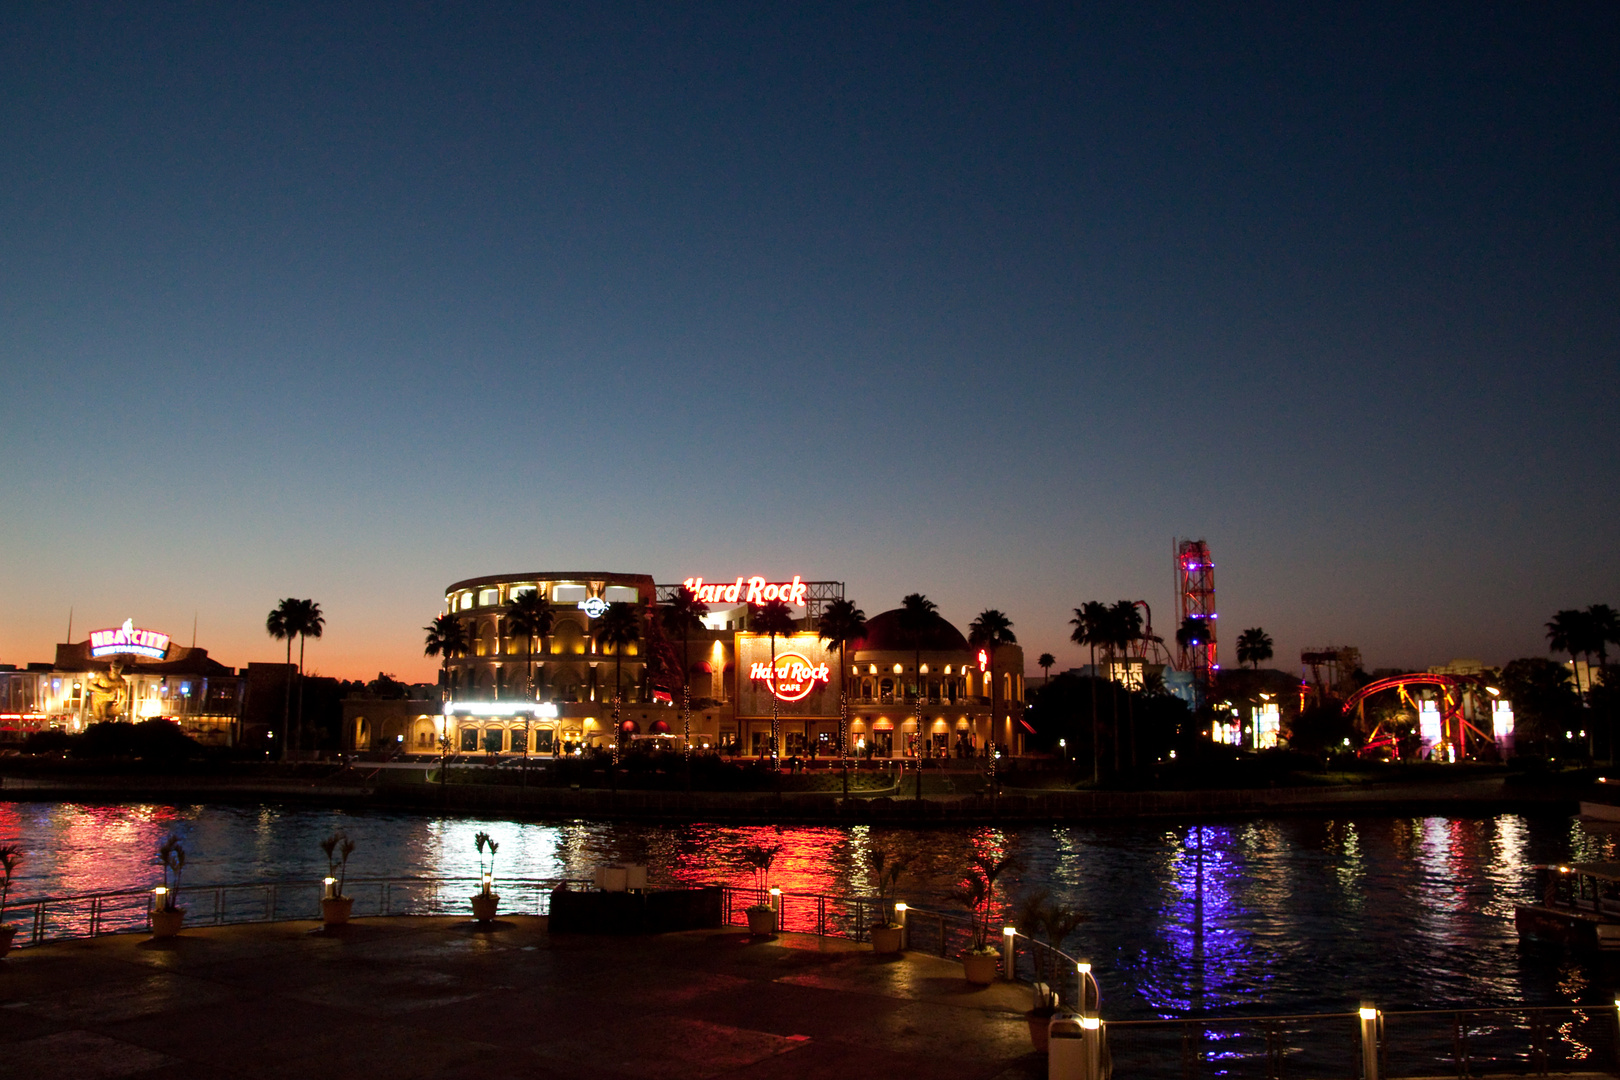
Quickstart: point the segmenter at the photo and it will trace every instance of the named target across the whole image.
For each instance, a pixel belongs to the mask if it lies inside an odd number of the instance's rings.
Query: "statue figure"
[[[112,721],[122,719],[127,709],[130,695],[129,679],[123,673],[124,660],[116,658],[111,661],[109,669],[105,674],[94,674],[88,678],[86,687],[88,722]]]

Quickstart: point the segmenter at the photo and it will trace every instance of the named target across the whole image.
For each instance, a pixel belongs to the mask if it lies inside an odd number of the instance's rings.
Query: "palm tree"
[[[1142,615],[1134,601],[1120,600],[1109,609],[1108,628],[1110,650],[1117,649],[1127,660],[1131,644],[1142,639],[1143,629]],[[1129,682],[1129,665],[1127,661],[1124,682],[1127,705],[1127,726],[1131,747],[1131,761],[1133,774],[1136,766],[1136,747],[1134,725],[1134,700]],[[1120,751],[1121,741],[1118,730],[1117,694],[1112,694],[1114,701],[1114,716],[1116,728],[1115,746],[1116,768],[1120,767]],[[1113,673],[1111,661],[1111,683]]]
[[[899,617],[899,624],[911,638],[914,648],[913,682],[909,684],[914,696],[914,706],[920,757],[922,734],[922,709],[923,687],[920,668],[920,643],[924,635],[937,618],[937,605],[919,592],[903,596]]]
[[[685,757],[690,760],[690,676],[689,641],[691,634],[702,628],[702,617],[708,614],[708,605],[698,600],[694,591],[683,584],[660,610],[660,618],[665,631],[680,638],[682,644],[683,744]]]
[[[1606,725],[1610,734],[1610,760],[1612,765],[1615,758],[1613,710],[1614,693],[1608,687],[1607,650],[1608,644],[1620,644],[1620,614],[1607,604],[1595,604],[1588,607],[1586,613],[1591,634],[1591,643],[1599,658],[1599,679],[1605,681],[1606,691],[1603,696]]]
[[[985,609],[970,625],[969,645],[975,648],[982,648],[988,653],[991,685],[990,774],[992,787],[994,791],[996,768],[995,736],[997,716],[996,697],[997,680],[995,668],[995,653],[999,647],[1018,643],[1012,629],[1013,623],[1004,613],[996,609]]]
[[[1585,614],[1587,618],[1590,635],[1589,642],[1593,651],[1598,654],[1600,674],[1607,665],[1607,646],[1611,644],[1620,644],[1620,613],[1607,604],[1594,604],[1587,608]]]
[[[290,599],[282,602],[287,609],[283,617],[283,628],[286,633],[297,636],[299,640],[298,683],[299,722],[295,729],[294,754],[301,753],[303,727],[302,714],[305,643],[308,637],[321,638],[324,627],[324,616],[318,603],[309,599]]]
[[[614,764],[617,764],[621,738],[620,717],[622,698],[622,658],[626,649],[641,640],[640,612],[635,604],[617,602],[609,604],[592,631],[599,646],[613,646],[615,660],[614,732],[613,751]]]
[[[1206,634],[1204,620],[1190,615],[1184,618],[1177,631],[1175,636],[1178,646],[1185,651],[1200,644],[1205,640]]]
[[[865,637],[867,630],[864,612],[848,599],[840,598],[830,603],[822,613],[818,622],[818,638],[838,653],[840,677],[839,732],[838,737],[840,759],[847,758],[847,701],[845,689],[845,670],[847,666],[847,651],[850,644]],[[847,767],[844,781],[847,786]]]
[[[530,588],[523,591],[508,601],[505,614],[507,636],[521,636],[525,642],[528,699],[531,704],[538,699],[534,677],[534,652],[537,639],[541,641],[550,634],[554,626],[555,616],[550,604],[538,590]],[[525,715],[524,760],[525,784],[533,714],[532,710]]]
[[[1260,663],[1273,657],[1273,639],[1260,627],[1245,629],[1237,639],[1236,652],[1239,663],[1250,663],[1255,671]]]
[[[770,600],[761,605],[749,604],[748,615],[749,630],[757,634],[769,635],[771,654],[772,688],[771,750],[773,771],[779,771],[780,757],[780,722],[778,700],[774,688],[776,677],[776,641],[778,636],[786,636],[792,634],[796,628],[789,605],[779,600]]]
[[[1037,659],[1037,666],[1043,670],[1043,686],[1049,683],[1050,677],[1050,670],[1055,664],[1056,660],[1052,654],[1043,652]]]
[[[1592,650],[1591,641],[1593,634],[1592,622],[1587,612],[1576,609],[1566,609],[1558,612],[1546,625],[1549,650],[1553,652],[1564,651],[1570,655],[1572,672],[1575,676],[1576,689],[1584,699],[1585,694],[1580,685],[1577,662],[1578,655],[1590,655]]]
[[[543,639],[551,634],[555,623],[555,613],[550,604],[537,589],[528,589],[508,600],[505,611],[505,627],[508,636],[518,636],[524,638],[527,664],[528,697],[531,702],[538,699],[534,679],[534,653],[537,639]]]
[[[1094,783],[1100,783],[1100,739],[1097,697],[1096,647],[1107,640],[1107,607],[1099,601],[1089,601],[1073,611],[1071,642],[1089,647],[1091,663],[1091,722],[1093,739]]]
[[[296,630],[290,628],[290,620],[299,601],[293,598],[285,598],[267,615],[266,626],[267,632],[273,639],[286,642],[286,677],[285,681],[283,739],[280,757],[285,760],[290,753],[290,721],[292,674],[291,649],[293,639],[296,635]]]
[[[451,613],[447,612],[436,617],[432,623],[426,627],[425,655],[442,657],[442,665],[444,692],[448,695],[450,688],[449,664],[452,660],[466,655],[469,650],[469,639],[465,624]],[[441,754],[440,783],[444,783],[447,777],[447,760],[450,747],[450,735],[447,723],[440,736],[439,743]]]

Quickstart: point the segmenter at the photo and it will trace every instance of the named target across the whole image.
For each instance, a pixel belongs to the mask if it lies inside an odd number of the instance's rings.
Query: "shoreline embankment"
[[[1502,775],[1444,782],[1301,786],[1199,790],[1092,791],[1008,789],[1002,793],[916,797],[904,788],[893,794],[818,792],[732,792],[544,787],[501,784],[397,782],[360,778],[323,780],[259,777],[125,775],[56,777],[0,776],[0,801],[163,802],[284,802],[423,812],[505,813],[527,817],[740,822],[945,824],[999,822],[1094,821],[1121,819],[1367,814],[1430,814],[1474,816],[1506,812],[1575,813],[1579,797],[1567,788],[1509,783]]]

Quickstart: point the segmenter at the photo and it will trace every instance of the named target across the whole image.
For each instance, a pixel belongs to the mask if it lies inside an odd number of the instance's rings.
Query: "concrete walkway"
[[[542,918],[512,917],[488,929],[450,917],[365,919],[330,935],[310,921],[199,929],[167,943],[127,934],[16,951],[0,964],[0,1077],[32,1080],[195,1077],[295,1077],[301,1080],[404,1080],[408,1078],[710,1078],[1032,1078],[1045,1076],[1045,1057],[1033,1054],[1024,1020],[1028,992],[1007,984],[971,990],[954,962],[917,954],[885,960],[852,943],[795,935],[760,942],[735,929],[635,938],[549,937]]]

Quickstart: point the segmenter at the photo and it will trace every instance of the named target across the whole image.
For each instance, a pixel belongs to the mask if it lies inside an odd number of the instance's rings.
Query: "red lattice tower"
[[[1219,671],[1217,648],[1217,618],[1215,604],[1214,569],[1207,543],[1200,539],[1176,541],[1175,548],[1178,604],[1180,619],[1177,626],[1184,625],[1188,618],[1199,620],[1205,628],[1204,633],[1191,645],[1179,648],[1178,669],[1192,671],[1196,680],[1207,686],[1213,673]]]

